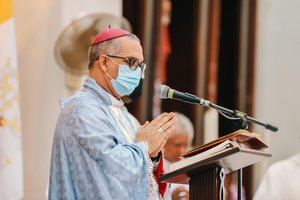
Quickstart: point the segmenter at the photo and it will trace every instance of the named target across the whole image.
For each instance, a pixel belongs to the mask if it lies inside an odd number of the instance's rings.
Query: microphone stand
[[[184,100],[180,99],[177,100],[179,100],[187,103],[198,104],[204,106],[210,107],[215,109],[224,117],[231,120],[237,120],[241,121],[241,129],[246,129],[249,127],[248,126],[247,122],[251,122],[259,125],[265,127],[265,128],[274,132],[278,131],[278,127],[271,125],[271,124],[260,121],[252,117],[249,117],[246,113],[236,110],[232,110],[215,104],[210,102],[210,101],[200,98],[194,95],[187,93],[185,93],[183,94],[193,99]]]
[[[264,127],[269,130],[276,132],[279,128],[268,123],[263,122],[256,119],[248,116],[246,113],[236,110],[231,110],[227,108],[220,106],[210,102],[210,101],[200,98],[192,94],[178,92],[172,89],[172,92],[171,94],[172,98],[170,99],[174,99],[182,101],[188,103],[196,104],[204,106],[213,108],[215,109],[224,117],[231,120],[236,120],[240,122],[240,129],[247,129],[248,127],[248,122],[251,122],[259,125]],[[238,169],[238,200],[242,200],[242,169]],[[178,93],[178,97],[173,98],[173,95],[174,91]],[[164,98],[170,98],[168,97],[161,97]],[[167,93],[169,96],[169,91]],[[169,90],[171,90],[168,86]]]
[[[254,118],[247,116],[247,114],[237,110],[231,110],[215,104],[209,102],[207,106],[208,106],[215,109],[224,117],[231,120],[237,120],[241,122],[240,125],[240,129],[247,129],[248,127],[248,123],[249,121],[262,126],[271,131],[275,132],[279,129],[278,128],[270,124],[262,122]],[[238,200],[242,200],[242,177],[243,169],[239,169],[238,172],[238,182],[237,186],[238,192]]]
[[[274,132],[278,131],[278,127],[276,127],[268,123],[263,122],[256,119],[248,116],[247,114],[237,110],[231,110],[215,104],[214,104],[210,102],[208,106],[215,109],[223,116],[231,120],[238,120],[242,122],[241,127],[241,129],[247,129],[248,127],[247,123],[250,122],[252,122],[261,126],[265,127],[265,128]]]

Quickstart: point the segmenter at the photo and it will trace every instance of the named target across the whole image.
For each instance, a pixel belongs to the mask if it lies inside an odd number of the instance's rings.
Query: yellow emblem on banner
[[[12,0],[0,0],[0,24],[6,21],[11,18],[12,18],[13,14],[13,4]]]

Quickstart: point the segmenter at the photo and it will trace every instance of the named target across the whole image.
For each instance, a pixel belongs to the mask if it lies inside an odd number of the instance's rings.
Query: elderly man
[[[174,132],[168,139],[164,147],[165,165],[166,170],[168,170],[170,164],[174,162],[176,162],[180,160],[182,155],[188,151],[188,149],[191,145],[194,135],[194,129],[192,124],[190,120],[184,115],[176,112],[176,119],[177,117],[176,127]],[[170,193],[172,194],[172,198],[173,200],[182,199],[188,199],[189,197],[189,189],[188,185],[178,184],[171,184]]]
[[[157,177],[162,171],[162,165],[161,151],[167,139],[175,128],[176,118],[175,113],[164,113],[152,121],[140,126],[136,119],[128,113],[120,98],[133,92],[144,72],[146,66],[143,62],[143,54],[139,39],[134,35],[121,29],[113,28],[107,28],[95,36],[89,49],[89,76],[85,81],[83,89],[73,96],[61,102],[62,111],[58,120],[54,137],[52,153],[49,189],[49,199],[88,199],[92,200],[101,199],[105,200],[114,199],[162,199],[165,192],[166,185],[158,181]]]

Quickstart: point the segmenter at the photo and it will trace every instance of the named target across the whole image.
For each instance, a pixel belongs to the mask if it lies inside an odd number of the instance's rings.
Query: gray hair
[[[193,125],[191,121],[188,117],[183,114],[176,112],[175,112],[177,120],[176,125],[176,133],[181,134],[188,134],[190,141],[192,141],[194,137],[194,130]]]
[[[112,54],[114,55],[119,53],[120,51],[120,45],[119,38],[115,38],[110,40],[95,44],[89,47],[88,56],[89,61],[88,68],[91,69],[93,68],[94,63],[98,60],[100,55],[103,54]],[[123,37],[125,37],[131,38],[130,39],[138,41],[140,44],[140,41],[137,36],[133,34],[130,34]]]

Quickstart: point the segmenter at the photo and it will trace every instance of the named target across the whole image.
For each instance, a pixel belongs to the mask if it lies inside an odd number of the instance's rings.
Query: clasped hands
[[[148,153],[150,157],[156,157],[158,154],[162,149],[168,138],[172,133],[175,129],[176,117],[175,113],[163,113],[156,118],[152,121],[151,122],[147,121],[145,124],[140,126],[137,132],[135,140],[136,142],[140,142],[143,141],[148,143]]]

